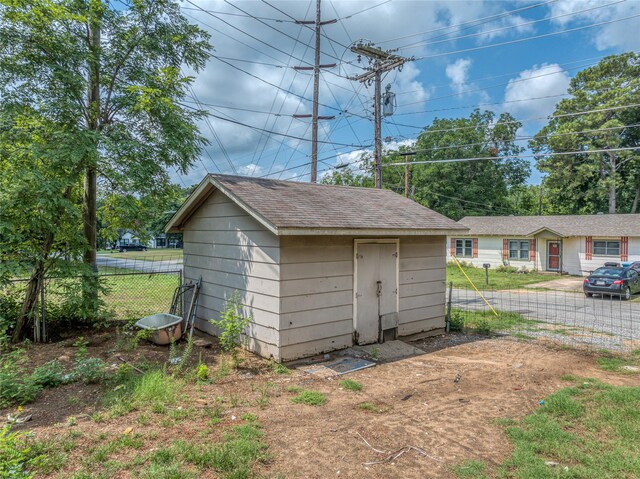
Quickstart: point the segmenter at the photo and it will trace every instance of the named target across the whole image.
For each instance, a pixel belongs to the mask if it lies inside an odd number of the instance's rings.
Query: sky
[[[571,78],[581,70],[597,63],[605,55],[640,50],[640,0],[433,1],[397,0],[321,0],[322,21],[338,20],[322,27],[320,64],[337,64],[322,71],[319,93],[319,114],[336,118],[319,122],[319,177],[344,163],[355,161],[364,153],[373,151],[373,88],[349,78],[364,72],[368,62],[350,51],[350,45],[363,41],[409,59],[401,70],[390,71],[382,80],[396,94],[397,110],[382,122],[383,149],[392,150],[411,143],[434,118],[466,117],[475,108],[510,113],[524,124],[518,132],[519,145],[526,147],[527,137],[536,133],[566,93]],[[174,174],[174,181],[187,185],[198,183],[206,173],[225,173],[304,181],[309,181],[311,146],[311,120],[292,116],[312,113],[313,83],[312,72],[293,69],[314,64],[314,27],[297,24],[295,20],[315,20],[316,0],[232,0],[186,0],[181,2],[186,18],[210,33],[214,52],[204,71],[184,73],[195,76],[187,104],[209,111],[212,115],[198,126],[210,143],[187,176]],[[541,178],[533,163],[530,183],[538,184]]]

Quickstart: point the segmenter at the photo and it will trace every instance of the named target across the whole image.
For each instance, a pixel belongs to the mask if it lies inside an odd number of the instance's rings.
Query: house
[[[640,260],[640,214],[599,214],[595,215],[520,216],[465,217],[458,222],[470,229],[467,233],[449,236],[448,259],[453,255],[460,259],[479,267],[488,262],[492,268],[502,265],[506,265],[533,270],[566,273],[573,275],[585,275],[607,262],[616,262],[620,263]]]
[[[293,182],[223,175],[208,175],[171,219],[166,228],[166,232],[182,232],[184,240],[184,276],[186,280],[203,280],[197,316],[197,327],[214,334],[218,332],[208,321],[219,318],[234,290],[239,292],[245,315],[252,318],[247,332],[249,349],[263,356],[284,361],[362,344],[373,343],[392,337],[441,332],[444,328],[446,235],[466,231],[466,227],[391,191]]]

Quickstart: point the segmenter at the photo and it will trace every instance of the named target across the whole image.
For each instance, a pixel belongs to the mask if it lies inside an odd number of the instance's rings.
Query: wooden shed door
[[[356,247],[355,304],[355,326],[357,344],[368,344],[380,341],[382,325],[386,318],[397,316],[398,308],[398,288],[397,279],[398,255],[396,243],[383,243],[379,244],[365,243],[358,243]]]

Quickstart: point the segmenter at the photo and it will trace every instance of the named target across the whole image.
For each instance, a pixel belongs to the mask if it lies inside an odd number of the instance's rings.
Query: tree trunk
[[[631,212],[633,214],[637,213],[639,202],[640,204],[640,186],[636,187],[636,192],[634,200],[632,205]]]
[[[97,279],[96,275],[97,269],[96,259],[97,247],[97,222],[96,218],[97,196],[97,159],[98,153],[96,144],[96,151],[88,158],[84,181],[84,198],[83,219],[84,233],[87,245],[87,249],[84,255],[84,262],[90,267],[90,272],[86,273],[83,282],[83,297],[85,305],[93,310],[97,307],[98,302]],[[100,44],[101,38],[100,19],[95,17],[90,20],[88,31],[88,40],[90,49],[88,83],[88,105],[89,117],[87,126],[89,130],[98,132],[100,128]]]
[[[37,262],[26,289],[23,304],[13,332],[11,342],[16,343],[24,339],[32,312],[37,302],[37,299],[43,284],[47,258],[48,258],[52,248],[54,240],[54,234],[62,217],[63,212],[61,211],[57,221],[51,227],[51,229],[45,238],[42,244],[41,259]],[[62,196],[65,200],[69,199],[73,190],[73,185],[68,185],[64,191]]]
[[[33,310],[37,302],[38,296],[43,284],[45,268],[45,262],[50,252],[53,242],[54,235],[51,231],[44,240],[43,247],[43,258],[38,261],[29,281],[26,288],[25,297],[11,339],[12,343],[17,343],[23,340],[26,335]]]
[[[609,203],[609,214],[615,214],[616,212],[616,188],[612,181],[609,185],[608,191]]]

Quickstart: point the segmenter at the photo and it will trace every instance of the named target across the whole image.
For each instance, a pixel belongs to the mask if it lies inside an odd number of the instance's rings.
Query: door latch
[[[382,294],[382,281],[377,281],[377,295],[379,298]]]

